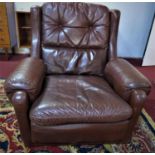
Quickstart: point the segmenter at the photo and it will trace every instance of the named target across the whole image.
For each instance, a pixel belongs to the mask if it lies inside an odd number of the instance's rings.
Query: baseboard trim
[[[142,61],[144,60],[142,58],[127,58],[127,57],[122,59],[123,59],[127,60],[128,62],[130,62],[131,64],[135,66],[142,66]],[[122,58],[122,57],[121,57]]]

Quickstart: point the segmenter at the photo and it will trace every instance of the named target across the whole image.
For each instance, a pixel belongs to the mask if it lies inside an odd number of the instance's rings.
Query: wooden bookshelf
[[[8,54],[11,49],[12,53],[14,53],[14,49],[15,49],[17,43],[16,34],[15,16],[14,3],[9,2],[9,3],[4,2],[0,2],[0,48],[2,48],[6,55],[6,59],[10,58]]]
[[[30,12],[16,12],[17,23],[18,39],[18,44],[19,48],[30,48],[31,44],[31,21]]]

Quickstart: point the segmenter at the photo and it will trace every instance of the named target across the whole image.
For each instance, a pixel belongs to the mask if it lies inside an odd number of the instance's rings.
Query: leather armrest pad
[[[125,60],[117,58],[118,59],[116,59],[109,61],[105,68],[105,74],[106,78],[108,81],[114,88],[117,93],[126,100],[128,100],[131,94],[131,91],[134,89],[139,89],[145,91],[147,95],[150,92],[151,84],[149,80],[133,66]]]
[[[42,60],[37,58],[27,58],[23,60],[16,69],[8,78],[5,82],[5,90],[9,98],[10,97],[11,97],[15,91],[20,90],[22,90],[26,92],[29,96],[31,100],[34,100],[40,92],[40,91],[43,81],[45,73],[45,68]]]

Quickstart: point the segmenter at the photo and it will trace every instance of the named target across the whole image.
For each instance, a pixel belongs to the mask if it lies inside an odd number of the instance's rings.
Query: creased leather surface
[[[55,51],[54,55],[48,57],[48,62],[44,59],[48,69],[48,73],[75,73],[79,74],[88,72],[99,75],[103,74],[103,71],[107,57],[108,41],[109,43],[110,22],[109,17],[110,19],[109,10],[104,6],[99,6],[91,4],[81,3],[48,3],[42,6],[42,52],[45,57],[47,50],[51,50],[51,54],[53,49],[57,49],[57,54]],[[90,66],[96,66],[101,72],[94,72],[97,70]],[[59,50],[55,47],[63,48]],[[61,65],[64,64],[63,69],[59,69],[63,66]],[[93,57],[92,58],[92,54],[97,56]],[[97,59],[99,55],[101,59]],[[61,62],[59,61],[61,56]],[[99,61],[99,64],[96,62]],[[58,64],[54,64],[58,62]],[[83,68],[80,67],[83,66]]]
[[[27,58],[23,60],[16,69],[8,78],[5,83],[5,90],[7,94],[7,95],[12,96],[13,93],[19,90],[23,90],[23,91],[27,92],[31,100],[33,100],[37,97],[40,92],[43,81],[45,74],[45,67],[42,60],[41,59],[33,58]]]
[[[46,65],[47,70],[47,74],[53,73],[54,74],[87,74],[100,75],[102,76],[104,71],[103,66],[105,66],[106,62],[106,50],[108,49],[84,49],[64,48],[60,48],[56,47],[54,48],[42,47],[43,54],[42,56],[44,61]]]
[[[144,91],[148,94],[150,92],[151,84],[149,80],[141,73],[134,67],[125,60],[121,59],[114,59],[107,63],[105,70],[105,74],[106,78],[109,82],[114,88],[117,93],[123,98],[128,101],[129,98],[133,89],[139,89]]]
[[[110,122],[116,122],[126,120],[132,116],[132,110],[129,105],[118,96],[114,92],[107,83],[104,79],[98,77],[92,76],[48,76],[46,80],[45,88],[40,97],[36,101],[33,105],[31,109],[30,116],[32,122],[41,125],[52,125],[56,124],[77,123],[83,123],[90,122],[88,123],[97,122],[103,122],[101,123]]]

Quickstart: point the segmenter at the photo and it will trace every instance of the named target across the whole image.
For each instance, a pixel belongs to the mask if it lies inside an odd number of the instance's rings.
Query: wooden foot
[[[5,56],[6,60],[9,60],[8,48],[4,48]]]

